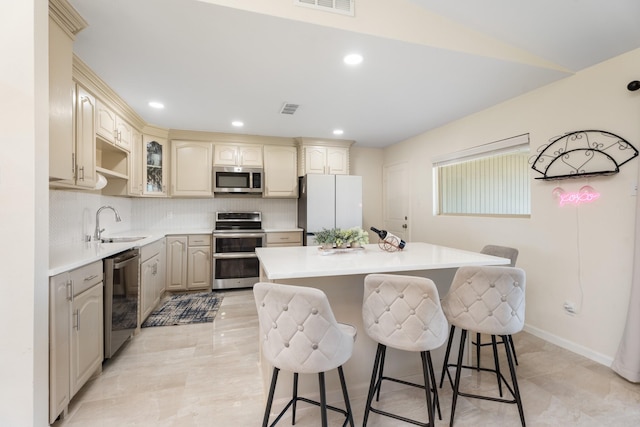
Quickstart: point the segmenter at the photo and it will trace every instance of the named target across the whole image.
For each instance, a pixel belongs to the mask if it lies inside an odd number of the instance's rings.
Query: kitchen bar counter
[[[369,244],[359,249],[348,249],[328,251],[322,251],[317,246],[273,248],[257,248],[256,252],[264,272],[264,277],[269,280],[319,277],[394,272],[400,272],[449,268],[474,265],[493,265],[508,264],[505,259],[468,251],[420,242],[411,242],[404,250],[395,252],[387,252],[383,250],[376,244]]]
[[[386,252],[376,244],[365,245],[364,248],[325,254],[316,247],[257,248],[256,252],[261,264],[261,281],[266,281],[319,288],[326,293],[336,318],[340,322],[351,324],[357,328],[358,333],[352,358],[344,365],[350,397],[366,396],[377,344],[366,335],[362,325],[362,305],[364,276],[373,273],[389,273],[428,277],[434,281],[441,297],[446,294],[457,268],[463,266],[488,265],[508,265],[510,261],[506,259],[447,247],[418,242],[409,242],[403,251]],[[422,382],[420,357],[418,353],[391,352],[385,365],[385,375],[415,382]],[[328,401],[340,404],[342,398],[337,375],[329,374],[327,378]],[[311,376],[305,376],[300,385],[301,394],[317,395],[317,380]],[[439,372],[443,367],[444,347],[431,352],[435,369]],[[272,366],[263,359],[263,386],[268,389]],[[276,389],[276,398],[284,400],[290,398],[290,390],[285,387]],[[289,383],[290,373],[281,372],[283,384]]]

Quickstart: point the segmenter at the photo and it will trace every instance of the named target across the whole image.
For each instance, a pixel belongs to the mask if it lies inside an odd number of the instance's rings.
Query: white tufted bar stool
[[[462,396],[506,403],[516,404],[518,409],[522,426],[525,427],[525,418],[514,365],[512,351],[508,343],[507,336],[523,330],[525,314],[525,273],[521,268],[509,267],[483,266],[485,267],[460,267],[455,274],[450,290],[442,301],[443,310],[449,322],[452,326],[446,350],[440,388],[446,372],[450,380],[449,367],[456,366],[455,381],[452,382],[453,392],[450,427],[453,426],[455,410],[458,396]],[[495,369],[483,368],[463,365],[463,355],[467,332],[473,332],[491,335],[494,348],[496,348],[496,336],[501,336],[510,372],[511,386],[501,372],[496,350],[494,354]],[[460,377],[463,368],[492,372],[496,374],[501,398],[460,392]],[[458,352],[457,364],[451,365],[448,360],[455,327],[461,328],[460,346]],[[502,382],[507,387],[513,398],[509,399],[502,398]]]
[[[429,350],[439,347],[446,341],[448,325],[441,307],[437,289],[432,280],[420,277],[384,274],[370,274],[365,277],[364,284],[363,311],[363,322],[366,333],[378,344],[363,421],[363,427],[367,425],[369,414],[371,412],[421,426],[434,426],[434,406],[439,407],[435,375]],[[383,379],[415,387],[425,389],[428,422],[424,423],[395,414],[383,411],[372,407],[374,395],[379,402],[381,384]],[[383,371],[387,347],[412,352],[420,352],[422,361],[424,386],[384,376]]]
[[[348,424],[354,427],[354,423],[342,366],[352,355],[357,328],[336,321],[326,295],[319,289],[289,285],[261,282],[255,284],[253,289],[259,320],[263,356],[274,366],[270,388],[262,426],[267,427],[268,423],[279,371],[284,370],[294,373],[292,398],[270,426],[275,425],[289,408],[292,407],[292,424],[295,424],[296,404],[301,401],[321,407],[321,421],[323,427],[327,427],[327,408],[345,415],[343,427]],[[337,368],[339,374],[346,410],[327,405],[326,399],[324,373]],[[320,395],[320,402],[297,396],[298,373],[318,374]]]
[[[515,248],[497,245],[485,245],[479,253],[510,259],[509,267],[515,267],[515,266],[519,253],[518,249]],[[497,350],[496,345],[492,342],[483,344],[481,341],[481,334],[477,332],[476,341],[471,343],[476,346],[476,358],[478,369],[480,366],[480,353],[481,347],[491,345],[493,346],[494,356]],[[508,335],[509,344],[511,348],[516,366],[518,362],[514,343],[511,335]]]

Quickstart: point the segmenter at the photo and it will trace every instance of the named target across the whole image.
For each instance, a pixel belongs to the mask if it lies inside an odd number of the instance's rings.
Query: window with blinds
[[[467,150],[438,157],[433,162],[435,177],[435,193],[437,197],[437,214],[444,215],[530,216],[530,206],[529,151],[529,143],[528,134],[487,144]]]

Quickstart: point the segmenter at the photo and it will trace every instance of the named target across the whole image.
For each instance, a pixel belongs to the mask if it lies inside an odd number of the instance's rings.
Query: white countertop
[[[145,246],[163,238],[167,235],[182,234],[180,235],[195,234],[211,234],[212,229],[190,229],[188,230],[150,231],[146,230],[132,230],[125,232],[110,234],[105,234],[103,238],[114,237],[121,237],[144,236],[143,239],[133,242],[102,243],[97,241],[76,243],[65,245],[49,247],[49,277],[63,272],[68,271],[132,248]]]
[[[364,248],[326,254],[316,246],[294,247],[257,248],[256,253],[261,263],[262,268],[269,280],[301,278],[396,272],[451,268],[475,265],[508,265],[510,260],[478,253],[420,242],[409,242],[403,251],[387,252],[379,248],[378,244],[367,244]]]

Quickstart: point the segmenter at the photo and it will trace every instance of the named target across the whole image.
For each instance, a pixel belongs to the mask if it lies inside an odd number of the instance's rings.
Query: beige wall
[[[0,13],[0,55],[7,66],[0,67],[0,146],[3,154],[0,159],[0,233],[4,243],[0,249],[0,421],[1,426],[47,426],[48,400],[48,285],[47,279],[48,261],[48,72],[47,56],[48,46],[48,4],[46,0],[7,0],[2,7],[4,13]]]
[[[350,154],[350,173],[353,175],[359,175],[363,177],[363,221],[362,228],[368,231],[371,226],[381,227],[382,223],[382,196],[382,175],[383,153],[382,149],[368,148],[364,148],[356,146],[352,146]]]
[[[412,239],[477,251],[487,242],[520,248],[518,265],[526,270],[528,276],[526,326],[529,331],[609,366],[617,349],[624,325],[630,289],[636,197],[631,195],[631,187],[637,184],[638,160],[634,159],[622,167],[619,174],[609,177],[544,182],[535,178],[540,174],[531,170],[532,216],[526,219],[512,219],[433,216],[432,169],[427,166],[435,156],[525,133],[530,133],[532,155],[552,138],[570,131],[590,129],[605,130],[618,134],[640,149],[640,93],[626,91],[627,82],[640,78],[640,50],[636,50],[580,72],[573,76],[476,114],[387,148],[384,157],[385,164],[408,161],[411,179],[425,184],[414,188],[411,195]],[[560,207],[550,193],[558,184],[568,191],[576,191],[587,183],[603,194],[596,204]],[[563,303],[568,300],[578,304],[579,313],[573,317],[564,313]]]

